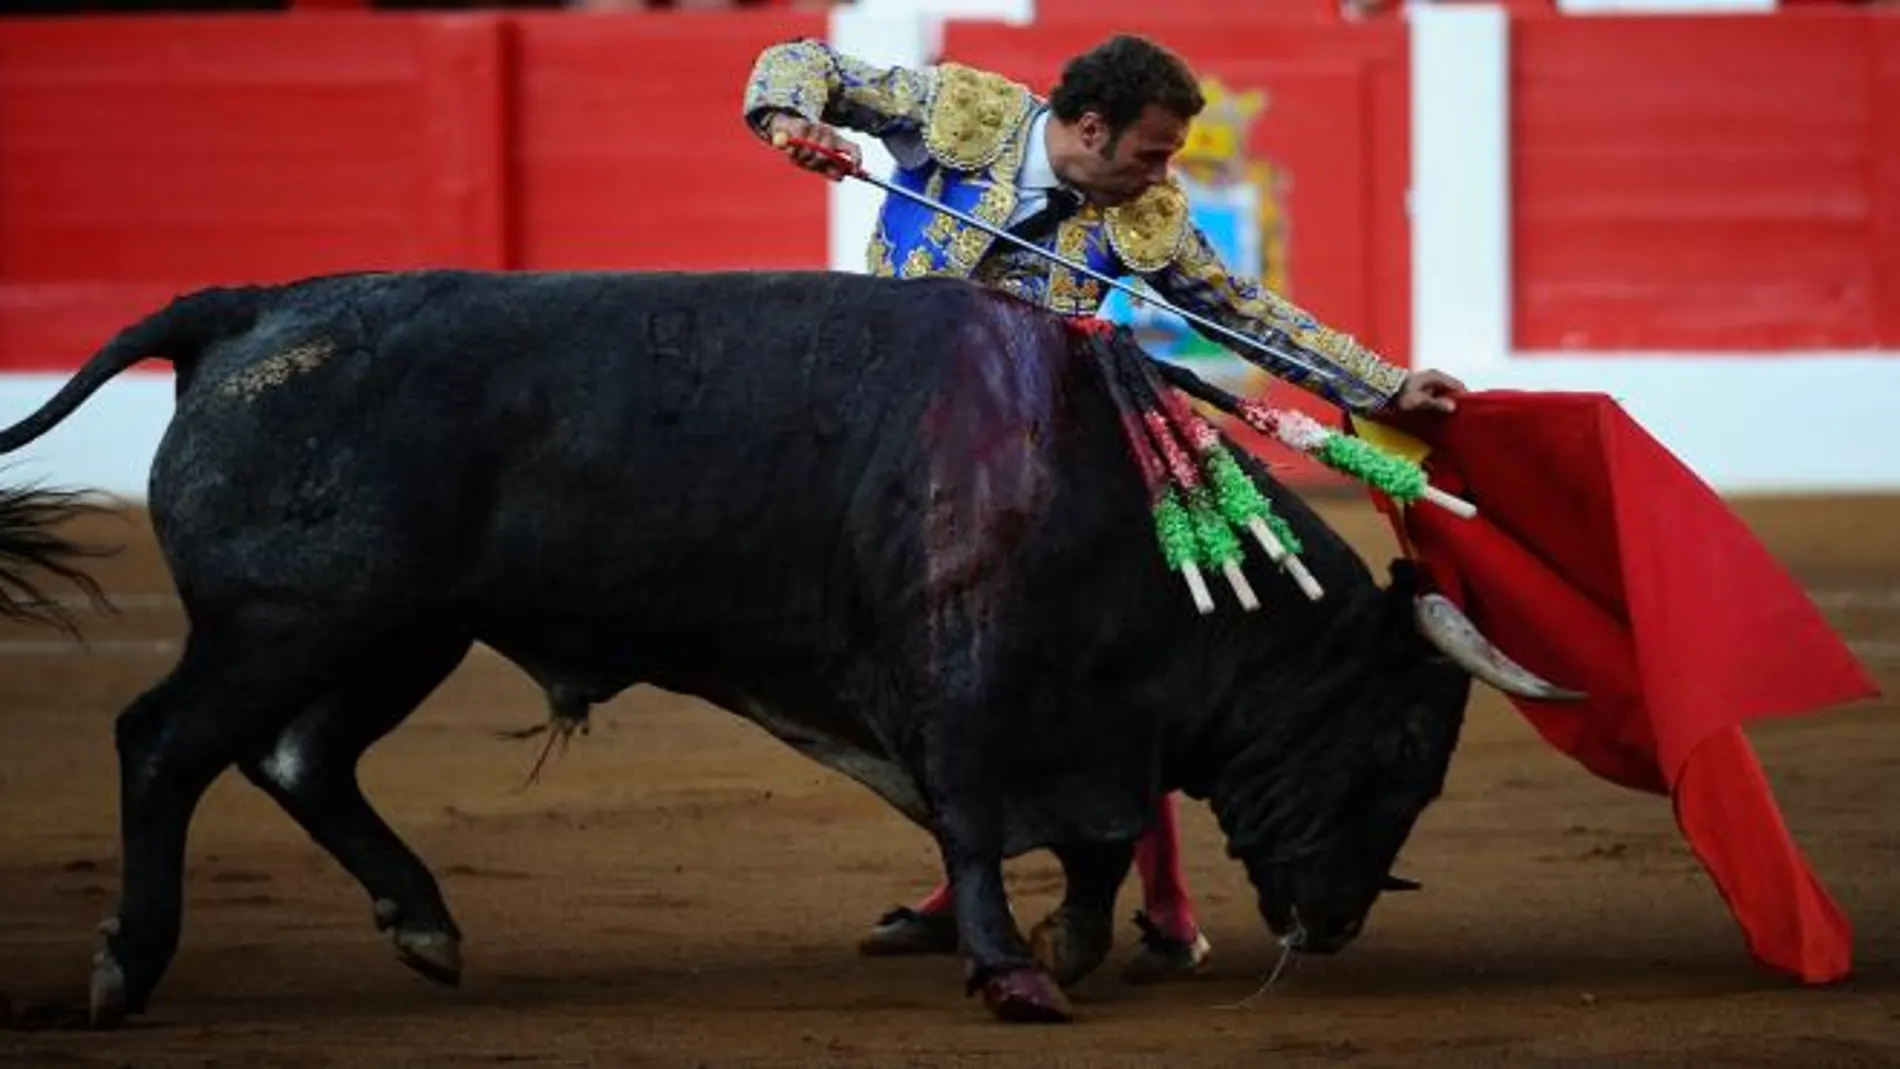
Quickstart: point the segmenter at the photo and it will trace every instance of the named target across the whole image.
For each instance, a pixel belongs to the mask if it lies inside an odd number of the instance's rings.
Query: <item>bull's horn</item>
[[[1416,891],[1422,889],[1422,884],[1415,880],[1393,874],[1387,874],[1384,879],[1382,889],[1387,892],[1403,892]]]
[[[1576,701],[1586,697],[1582,692],[1560,687],[1539,677],[1507,657],[1482,635],[1465,614],[1441,594],[1429,593],[1415,597],[1415,616],[1419,629],[1427,640],[1476,678],[1505,693],[1538,701]]]

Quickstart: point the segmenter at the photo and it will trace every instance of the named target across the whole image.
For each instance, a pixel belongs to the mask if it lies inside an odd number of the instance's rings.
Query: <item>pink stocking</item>
[[[950,883],[946,880],[940,884],[924,898],[911,908],[917,912],[926,915],[934,915],[951,912],[954,904]]]
[[[1183,942],[1191,941],[1198,932],[1198,925],[1182,870],[1176,798],[1171,792],[1160,801],[1157,823],[1136,843],[1135,864],[1144,888],[1144,908],[1150,920],[1164,933]]]

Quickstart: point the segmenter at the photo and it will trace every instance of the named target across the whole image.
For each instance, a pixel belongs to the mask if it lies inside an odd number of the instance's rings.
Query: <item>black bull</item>
[[[1382,590],[1345,542],[1247,460],[1294,529],[1327,596],[1312,604],[1280,572],[1253,567],[1265,610],[1200,616],[1155,547],[1145,494],[1100,377],[1054,316],[957,281],[886,281],[832,273],[535,274],[423,272],[340,276],[187,295],[115,337],[41,410],[0,435],[6,452],[50,430],[104,381],[145,357],[167,358],[177,370],[177,407],[151,470],[148,507],[191,625],[180,663],[120,715],[123,896],[92,975],[92,1019],[106,1025],[143,1009],[177,949],[186,827],[205,788],[234,763],[361,882],[407,963],[447,983],[460,975],[459,932],[429,871],[375,812],[355,783],[358,756],[397,725],[482,641],[554,692],[597,702],[640,683],[705,698],[867,786],[935,835],[951,880],[972,984],[1004,1018],[1062,1017],[1062,991],[1103,960],[1115,894],[1158,796],[1174,789],[1210,801],[1274,931],[1326,952],[1357,934],[1417,816],[1442,787],[1472,676],[1421,638],[1406,567]],[[1066,898],[1029,944],[1010,921],[1000,862],[1030,849],[1051,848],[1066,872]]]

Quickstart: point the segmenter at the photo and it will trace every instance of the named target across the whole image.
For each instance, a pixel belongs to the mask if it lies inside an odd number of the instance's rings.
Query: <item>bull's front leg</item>
[[[1005,819],[1003,801],[996,784],[984,774],[997,768],[992,748],[982,743],[979,731],[964,730],[981,722],[980,714],[952,713],[939,720],[952,726],[951,730],[939,733],[929,761],[932,798],[937,815],[937,834],[953,893],[957,922],[968,969],[968,992],[982,991],[986,1005],[999,1019],[1015,1022],[1054,1022],[1070,1020],[1073,1011],[1057,983],[1038,962],[1013,922],[1002,874]]]
[[[969,992],[981,991],[988,1009],[1002,1020],[1016,1022],[1056,1022],[1069,1020],[1073,1012],[1059,985],[1039,963],[1014,924],[1008,905],[1001,869],[1000,837],[993,846],[968,838],[967,828],[948,832],[944,837],[945,857],[955,899],[958,929],[967,958]]]
[[[1074,986],[1100,966],[1113,946],[1113,910],[1119,889],[1133,861],[1134,847],[1127,843],[1065,845],[1055,851],[1063,869],[1066,884],[1064,901],[1032,930],[1030,940],[1036,956],[1063,988]]]

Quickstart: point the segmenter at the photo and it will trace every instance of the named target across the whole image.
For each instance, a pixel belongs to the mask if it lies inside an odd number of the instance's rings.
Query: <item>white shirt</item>
[[[1027,152],[1016,182],[1019,199],[1010,217],[1005,223],[1005,228],[1012,227],[1046,205],[1050,190],[1059,188],[1062,184],[1056,173],[1049,154],[1047,132],[1052,113],[1045,107],[1034,117],[1029,133],[1031,151]]]

